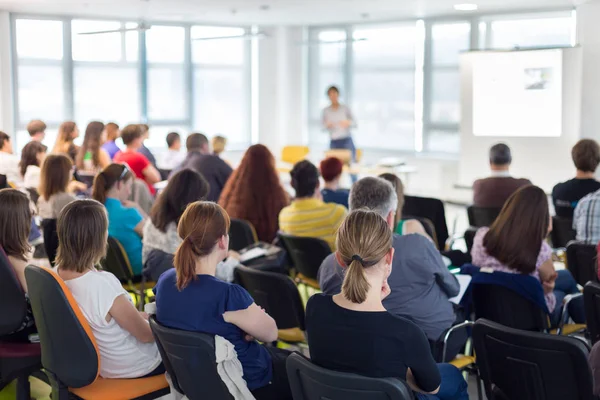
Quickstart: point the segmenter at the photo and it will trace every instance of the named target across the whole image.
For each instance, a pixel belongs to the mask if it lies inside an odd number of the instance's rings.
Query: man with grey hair
[[[392,293],[383,300],[384,307],[393,314],[409,319],[423,330],[432,344],[443,339],[442,335],[453,325],[457,319],[453,305],[448,299],[458,295],[460,287],[456,277],[449,272],[433,243],[425,236],[417,234],[399,235],[394,233],[393,238],[394,257],[388,282]],[[378,212],[386,221],[392,231],[394,228],[394,220],[398,199],[395,191],[390,183],[380,178],[368,177],[360,180],[352,186],[349,200],[350,210],[365,208]],[[344,275],[344,268],[337,263],[334,254],[330,254],[321,264],[318,274],[318,278],[321,289],[325,294],[332,295],[340,293]],[[458,352],[464,342],[450,347],[447,359],[452,359]]]

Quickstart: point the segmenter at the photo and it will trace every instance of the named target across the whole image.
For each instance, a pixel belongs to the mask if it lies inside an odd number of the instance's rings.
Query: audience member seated
[[[335,248],[335,236],[338,229],[347,214],[346,208],[338,204],[330,203],[324,203],[321,196],[318,169],[310,162],[305,160],[297,163],[291,171],[291,186],[295,189],[296,197],[289,206],[284,208],[279,215],[279,225],[282,232],[292,235],[322,239],[328,243],[333,252]]]
[[[274,240],[279,229],[278,218],[280,211],[289,204],[289,197],[282,186],[275,165],[275,160],[268,148],[261,144],[257,144],[250,147],[246,152],[240,164],[229,179],[220,197],[219,203],[232,218],[250,221],[255,228],[259,240],[270,243]]]
[[[78,153],[76,160],[76,166],[79,173],[90,175],[95,175],[112,163],[111,159],[107,152],[102,149],[102,145],[105,139],[105,125],[101,122],[93,121],[88,124],[85,133],[83,143]]]
[[[23,179],[23,184],[21,185],[25,188],[33,188],[37,190],[40,184],[41,166],[46,156],[47,148],[48,147],[37,141],[31,141],[22,149],[21,156],[21,160],[19,164],[20,172]]]
[[[552,219],[550,218],[547,197],[543,190],[531,185],[517,190],[508,200],[492,226],[480,228],[476,233],[471,253],[473,265],[483,268],[488,268],[498,271],[519,274],[528,274],[538,279],[543,287],[552,325],[556,326],[559,322],[563,300],[566,295],[580,293],[577,284],[568,270],[555,271],[552,258],[552,250],[545,240],[552,228]],[[570,314],[574,321],[582,324],[585,320],[582,298],[574,300],[569,309]]]
[[[270,399],[292,399],[287,376],[285,363],[289,353],[285,350],[261,345],[256,340],[267,343],[277,340],[278,332],[275,321],[263,310],[255,304],[249,293],[238,285],[227,283],[215,278],[218,263],[227,256],[229,245],[228,231],[230,223],[229,216],[220,206],[210,202],[196,202],[189,205],[181,218],[178,228],[179,236],[183,241],[174,258],[175,269],[165,272],[160,278],[155,289],[156,295],[157,318],[160,323],[172,328],[221,336],[233,344],[243,370],[243,376],[249,389],[257,400]]]
[[[391,313],[412,321],[423,330],[433,346],[437,342],[443,339],[445,332],[456,322],[465,322],[460,312],[455,313],[454,306],[448,299],[458,295],[460,287],[456,277],[449,272],[433,243],[424,236],[415,234],[403,235],[393,234],[394,260],[389,282],[392,292],[383,302],[386,309]],[[394,221],[398,202],[396,193],[390,183],[380,178],[368,177],[360,180],[353,185],[350,194],[350,210],[368,209],[376,212],[387,221],[390,231],[394,230]],[[323,262],[318,272],[318,278],[321,289],[326,295],[335,295],[341,292],[344,273],[344,269],[336,260],[334,255],[330,255]],[[466,339],[460,335],[453,335],[448,352],[448,358],[453,358],[458,352]]]
[[[182,146],[181,141],[180,135],[176,132],[171,132],[167,135],[166,140],[168,147],[168,151],[161,156],[159,161],[158,168],[164,170],[171,171],[181,164],[185,158],[185,154],[180,151]]]
[[[146,157],[155,168],[156,168],[156,161],[155,157],[150,150],[146,147],[144,143],[149,137],[149,126],[146,124],[139,124],[139,126],[142,132],[142,138],[143,138],[141,147],[137,150],[140,153]]]
[[[43,219],[57,219],[59,214],[65,206],[76,199],[70,192],[69,186],[73,176],[72,168],[73,164],[70,158],[65,154],[50,154],[44,162],[41,172],[41,179],[39,189],[39,198],[37,204],[39,217]]]
[[[127,165],[111,164],[96,176],[94,183],[92,197],[106,206],[109,221],[108,234],[118,240],[125,249],[133,270],[134,275],[140,275],[142,271],[142,238],[146,215],[135,203],[127,200],[131,192],[134,176]]]
[[[22,179],[19,166],[20,160],[18,156],[14,154],[11,140],[9,135],[4,132],[0,131],[0,174],[6,176],[8,182],[16,184],[20,183]]]
[[[4,253],[7,257],[25,293],[27,292],[27,285],[24,274],[25,268],[32,256],[31,248],[28,242],[30,231],[32,214],[29,199],[27,195],[15,189],[2,189],[0,192],[0,253]],[[26,317],[19,328],[14,332],[5,337],[1,337],[0,339],[23,342],[27,342],[29,334],[36,332],[35,326],[30,308],[29,308]]]
[[[114,159],[115,155],[121,150],[116,143],[116,140],[120,137],[121,133],[118,125],[114,122],[110,122],[105,125],[106,135],[106,142],[102,145],[102,149],[108,154],[111,159]]]
[[[122,139],[126,149],[117,153],[114,158],[114,162],[119,163],[126,163],[137,178],[145,181],[152,195],[156,193],[154,184],[160,181],[161,177],[159,172],[144,155],[137,151],[142,146],[143,140],[142,131],[139,125],[132,124],[125,127],[121,132]]]
[[[145,267],[144,272],[156,279],[166,270],[173,268],[173,256],[182,242],[177,231],[177,226],[182,215],[188,205],[196,201],[205,199],[209,191],[209,185],[201,175],[192,170],[185,169],[176,174],[170,179],[166,188],[162,191],[153,207],[149,218],[144,225],[142,260]],[[235,257],[229,257],[227,261],[219,264],[215,275],[220,279],[229,282],[233,281],[233,270],[239,263]]]
[[[212,138],[211,143],[212,148],[213,152],[214,155],[219,156],[225,151],[227,140],[225,137],[217,135]]]
[[[210,191],[206,200],[217,202],[226,183],[233,171],[231,167],[224,161],[217,156],[210,153],[208,140],[205,135],[198,133],[191,133],[186,140],[187,154],[184,160],[174,172],[187,168],[192,169],[201,174],[208,182],[210,186]]]
[[[573,224],[573,228],[576,232],[576,240],[588,244],[597,245],[600,241],[600,190],[598,190],[585,196],[579,201],[574,211]]]
[[[79,130],[75,122],[71,121],[66,121],[61,124],[58,131],[58,134],[52,153],[63,153],[68,155],[74,163],[76,159],[80,147],[74,144],[74,140],[79,137]]]
[[[31,141],[42,142],[45,137],[45,131],[47,127],[43,121],[39,120],[32,120],[27,125],[26,129],[30,136]]]
[[[419,398],[451,399],[468,399],[467,384],[457,369],[449,364],[435,365],[426,336],[420,328],[408,319],[397,316],[386,310],[382,301],[395,291],[388,282],[391,272],[398,267],[392,267],[394,257],[393,236],[387,221],[374,211],[358,210],[350,213],[338,231],[336,261],[346,269],[340,295],[316,294],[309,299],[306,312],[306,326],[312,361],[327,369],[379,378],[399,378],[406,381]]]
[[[557,216],[565,218],[573,218],[574,214],[574,210],[581,199],[589,194],[600,190],[600,183],[595,178],[595,172],[600,162],[600,147],[596,141],[591,139],[581,139],[573,148],[571,153],[573,161],[577,170],[574,179],[558,184],[553,188],[552,195],[555,211]]]
[[[137,378],[158,375],[165,372],[163,364],[147,320],[147,315],[136,310],[129,294],[125,291],[116,277],[109,272],[96,270],[96,266],[106,253],[108,222],[105,209],[101,204],[93,200],[78,200],[69,204],[60,214],[57,226],[59,245],[57,256],[57,273],[64,281],[91,327],[99,352],[99,361],[100,375],[105,378]]]
[[[321,191],[324,203],[335,203],[343,206],[347,209],[349,207],[348,202],[349,190],[345,189],[340,189],[339,186],[340,179],[343,171],[343,165],[342,161],[334,157],[330,157],[320,162],[320,171],[324,181],[325,182],[324,187]]]
[[[473,204],[478,207],[495,208],[501,208],[506,201],[515,191],[524,186],[532,184],[528,179],[518,179],[511,176],[509,170],[510,165],[512,161],[511,149],[505,143],[500,143],[495,145],[490,149],[489,156],[491,172],[491,176],[487,178],[475,181],[473,185]]]

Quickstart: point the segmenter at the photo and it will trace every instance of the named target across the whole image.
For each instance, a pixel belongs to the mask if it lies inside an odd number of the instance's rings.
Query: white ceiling
[[[434,16],[461,14],[453,10],[453,4],[459,3],[476,2],[479,6],[479,13],[492,13],[502,11],[532,10],[568,8],[581,0],[0,0],[0,9],[26,13],[83,16],[95,16],[142,19],[161,21],[179,21],[212,22],[226,24],[287,24],[292,25],[321,24]]]

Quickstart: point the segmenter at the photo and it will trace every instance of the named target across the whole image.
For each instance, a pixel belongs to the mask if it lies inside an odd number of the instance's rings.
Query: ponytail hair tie
[[[358,255],[354,255],[350,258],[354,261],[358,261],[362,266],[364,263],[364,262],[362,258]]]

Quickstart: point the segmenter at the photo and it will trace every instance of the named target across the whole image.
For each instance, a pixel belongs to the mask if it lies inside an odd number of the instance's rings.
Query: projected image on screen
[[[561,135],[562,127],[562,50],[540,50],[538,51],[504,52],[486,52],[473,55],[473,128],[475,136],[524,137],[557,137]]]

